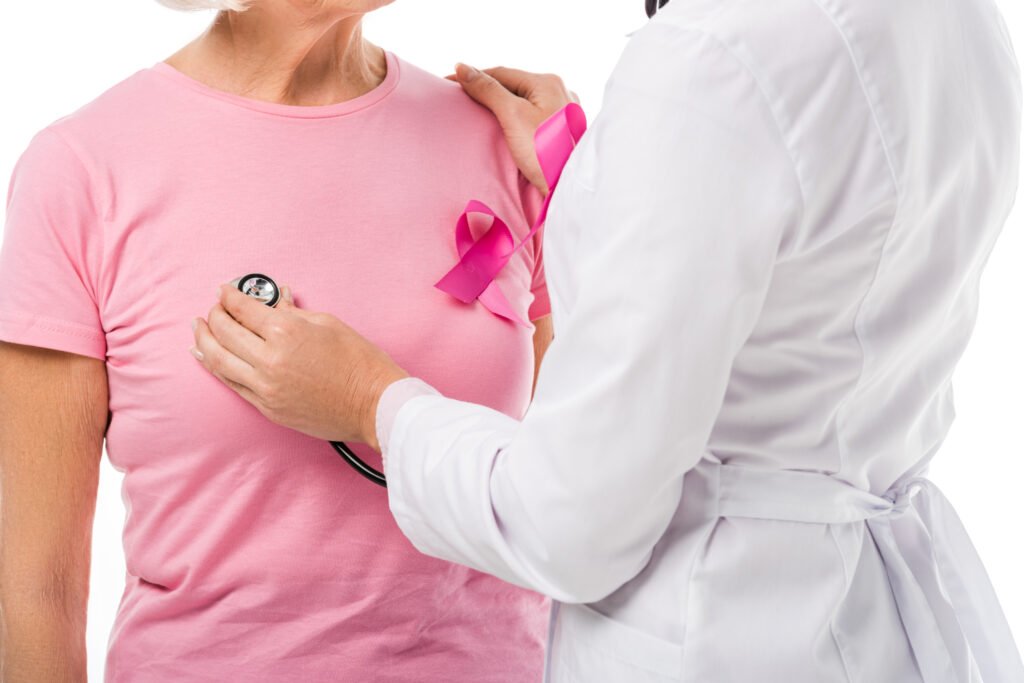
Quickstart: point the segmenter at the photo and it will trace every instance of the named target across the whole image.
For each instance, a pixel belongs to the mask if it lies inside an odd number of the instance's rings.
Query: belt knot
[[[927,483],[927,479],[921,476],[917,476],[898,483],[881,496],[892,505],[889,515],[894,518],[902,516],[910,508],[913,498]]]

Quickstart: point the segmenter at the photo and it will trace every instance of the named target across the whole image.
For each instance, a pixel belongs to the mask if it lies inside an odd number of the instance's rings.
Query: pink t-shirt
[[[256,270],[292,287],[298,306],[336,314],[388,351],[401,365],[447,394],[522,417],[530,398],[533,370],[532,331],[497,317],[478,304],[463,305],[432,286],[457,261],[453,227],[467,199],[488,202],[522,239],[539,201],[518,174],[494,119],[453,85],[388,54],[387,79],[366,96],[333,106],[301,107],[262,103],[212,90],[163,64],[138,73],[37,136],[16,168],[10,191],[0,268],[0,339],[106,359],[112,419],[106,439],[110,461],[125,474],[127,588],[113,629],[106,681],[286,681],[531,682],[541,680],[547,616],[545,599],[487,576],[418,554],[393,523],[384,490],[359,477],[322,441],[273,425],[191,358],[191,318],[207,314],[219,284]],[[497,281],[522,317],[536,319],[549,313],[538,241],[516,253]],[[379,464],[362,446],[360,456]]]

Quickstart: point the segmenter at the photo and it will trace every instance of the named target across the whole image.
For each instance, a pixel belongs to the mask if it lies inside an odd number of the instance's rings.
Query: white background
[[[1024,518],[1024,441],[1021,434],[1024,373],[1024,330],[1021,297],[1024,293],[1023,205],[1015,212],[991,260],[984,281],[979,324],[974,339],[956,376],[959,419],[932,470],[933,477],[955,504],[987,564],[1019,642],[1024,643],[1024,544],[1020,528]],[[36,0],[5,3],[0,16],[0,57],[2,105],[0,109],[0,175],[4,187],[15,162],[35,132],[58,117],[67,114],[137,70],[165,58],[202,31],[212,15],[176,13],[149,0]],[[368,18],[366,33],[371,40],[436,73],[446,75],[457,60],[481,66],[504,64],[561,74],[593,114],[599,109],[604,81],[625,41],[626,34],[644,23],[642,0],[401,0]],[[91,680],[100,680],[108,635],[122,589],[124,568],[119,535],[124,516],[119,492],[120,476],[104,460],[96,518],[88,638]],[[1020,55],[1024,53],[1024,6],[1017,0],[1000,0]]]

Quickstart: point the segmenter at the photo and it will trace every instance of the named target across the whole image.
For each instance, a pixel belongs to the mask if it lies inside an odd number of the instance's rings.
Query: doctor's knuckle
[[[480,86],[482,91],[493,100],[495,106],[500,106],[504,98],[502,96],[507,95],[507,89],[499,82],[492,78],[488,78]]]
[[[266,329],[267,334],[272,337],[283,337],[287,335],[289,331],[289,326],[286,321],[280,320],[276,320],[268,325]]]
[[[277,405],[280,397],[279,385],[275,382],[267,378],[263,378],[255,383],[257,385],[254,388],[256,394],[260,397],[261,401],[266,407],[270,408]]]
[[[206,365],[215,375],[220,375],[221,371],[223,368],[223,361],[219,354],[211,350],[207,350],[203,352]]]
[[[545,86],[553,90],[565,90],[565,85],[563,80],[559,75],[551,73],[547,73],[542,75],[541,79]]]
[[[272,351],[263,359],[262,368],[263,374],[268,381],[274,381],[282,372],[285,360],[284,355],[278,351]]]
[[[334,316],[327,313],[315,313],[310,315],[309,319],[312,323],[323,326],[330,326],[335,320]]]

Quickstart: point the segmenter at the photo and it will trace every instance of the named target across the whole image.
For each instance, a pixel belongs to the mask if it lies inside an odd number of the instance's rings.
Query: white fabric
[[[375,426],[381,451],[386,454],[389,448],[389,440],[392,426],[400,409],[412,398],[422,395],[439,395],[438,391],[419,378],[408,377],[390,384],[381,395],[378,404],[375,417]]]
[[[923,477],[953,418],[950,377],[974,327],[980,272],[1012,205],[1018,177],[1021,94],[1017,66],[1002,21],[990,0],[675,0],[634,36],[609,82],[604,108],[570,161],[551,208],[545,250],[556,337],[542,368],[534,403],[522,422],[484,408],[424,393],[404,402],[391,425],[386,464],[392,510],[403,531],[424,552],[478,568],[556,597],[548,675],[550,681],[711,681],[1004,683],[1024,681],[1020,658],[983,570],[949,505]]]

